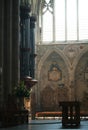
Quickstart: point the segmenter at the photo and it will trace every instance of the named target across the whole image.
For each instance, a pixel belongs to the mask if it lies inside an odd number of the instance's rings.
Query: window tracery
[[[65,42],[69,41],[73,41],[77,42],[81,41],[86,42],[88,41],[88,13],[87,15],[88,10],[87,6],[88,4],[88,0],[55,0],[41,0],[41,12],[40,16],[41,20],[40,19],[41,27],[41,41],[44,43],[53,43],[51,42],[55,43],[59,41],[61,42],[65,41]]]

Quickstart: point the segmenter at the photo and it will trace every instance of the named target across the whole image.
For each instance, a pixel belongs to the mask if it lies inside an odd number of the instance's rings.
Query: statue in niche
[[[50,70],[48,72],[48,76],[49,80],[53,81],[57,81],[61,79],[61,71],[57,64],[53,64],[52,66],[51,64]]]

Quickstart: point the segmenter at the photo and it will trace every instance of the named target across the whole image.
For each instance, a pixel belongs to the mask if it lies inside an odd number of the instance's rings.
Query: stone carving
[[[68,46],[65,48],[65,53],[69,59],[72,66],[75,56],[76,57],[78,55],[78,51],[77,47],[76,47],[72,45]]]

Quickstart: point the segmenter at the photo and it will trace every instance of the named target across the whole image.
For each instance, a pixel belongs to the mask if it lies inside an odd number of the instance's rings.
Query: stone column
[[[1,0],[0,3],[0,62],[1,60],[0,65],[1,69],[0,69],[2,72],[0,87],[1,90],[0,91],[2,94],[0,99],[6,102],[7,100],[8,95],[11,93],[12,93],[12,88],[18,81],[18,57],[19,53],[18,55],[19,41],[19,0]]]
[[[6,100],[9,93],[11,93],[11,86],[12,88],[11,79],[12,75],[11,74],[11,70],[12,62],[11,64],[12,51],[12,47],[11,49],[12,43],[12,0],[4,0],[4,16],[3,14],[4,20],[4,26],[3,35],[4,33],[3,38],[3,84],[4,96],[4,100]]]
[[[20,14],[20,5],[19,0],[13,0],[12,3],[13,1],[12,6],[12,87],[16,87],[14,86],[18,83],[19,77],[19,71],[20,73],[19,66],[20,60],[19,51],[20,45],[19,41],[20,27],[20,21],[19,20],[20,16],[19,18]]]
[[[33,79],[35,76],[35,25],[36,17],[35,16],[31,16],[30,23],[31,21],[30,26],[30,38],[31,50],[30,59],[31,57],[30,64],[30,75]]]
[[[21,30],[20,35],[21,40],[20,44],[21,48],[20,49],[20,76],[22,80],[23,78],[30,75],[29,69],[30,65],[29,63],[30,59],[30,14],[29,16],[30,9],[30,5],[27,5],[23,4],[22,6],[21,4],[20,11],[20,28],[21,26],[20,32]]]
[[[2,80],[3,72],[3,67],[2,69],[3,65],[3,33],[4,19],[3,20],[4,13],[3,15],[4,11],[3,12],[4,8],[4,1],[2,0],[0,2],[0,108],[3,100],[3,95],[2,97],[3,93],[3,84]]]

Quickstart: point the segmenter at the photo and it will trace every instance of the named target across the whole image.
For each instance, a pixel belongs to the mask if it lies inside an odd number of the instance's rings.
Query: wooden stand
[[[80,102],[76,101],[69,101],[71,102],[67,101],[69,102],[60,102],[60,106],[62,106],[62,126],[65,127],[79,127],[80,125]]]

